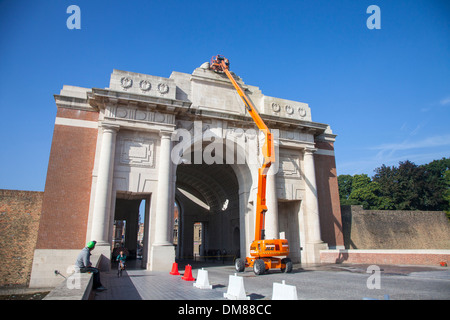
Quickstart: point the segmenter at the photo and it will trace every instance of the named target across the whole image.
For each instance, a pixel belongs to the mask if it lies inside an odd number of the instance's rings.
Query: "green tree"
[[[351,201],[348,200],[350,196],[352,188],[352,186],[353,176],[349,175],[339,175],[338,178],[339,193],[340,201],[341,205],[352,205]]]
[[[399,185],[398,186],[397,168],[393,166],[392,167],[384,165],[374,170],[376,173],[372,179],[374,182],[378,183],[379,187],[379,193],[381,198],[379,210],[396,210],[396,204],[394,199],[396,194],[398,193]]]
[[[423,170],[412,162],[408,160],[404,162],[400,162],[397,171],[396,176],[396,183],[398,184],[398,188],[393,200],[396,205],[397,210],[417,210],[419,206],[420,202],[420,197],[421,189],[423,189],[422,183]]]
[[[359,175],[354,175],[352,181],[352,189],[348,199],[351,204],[357,204],[362,205],[364,209],[378,209],[380,202],[379,192],[380,188],[378,183],[372,181],[370,177],[366,174],[361,174]]]
[[[436,160],[424,165],[417,165],[410,161],[399,162],[398,167],[382,165],[381,167],[375,169],[375,175],[371,178],[364,174],[360,175],[344,175],[338,176],[339,192],[341,204],[354,205],[363,205],[364,209],[394,210],[427,210],[432,211],[443,210],[450,211],[450,165],[450,158],[444,158],[440,160]]]
[[[410,161],[403,162],[400,162],[398,168],[394,166],[390,167],[383,165],[379,168],[374,169],[376,173],[372,179],[380,185],[380,196],[389,199],[392,209],[401,210],[418,210],[421,206],[423,193],[426,188],[424,180],[425,172],[424,168],[416,165]]]
[[[444,193],[446,189],[444,174],[449,168],[450,164],[450,159],[443,159],[439,160],[435,160],[427,164],[419,166],[410,161],[399,162],[399,166],[388,167],[384,165],[375,169],[375,174],[372,181],[378,182],[380,186],[380,196],[389,199],[395,210],[428,210],[432,211],[443,210],[447,207],[444,197]]]
[[[421,191],[421,197],[420,210],[450,210],[449,204],[445,197],[449,187],[447,180],[449,178],[447,173],[450,168],[450,158],[444,158],[439,160],[435,160],[422,166],[424,171],[422,179],[423,183],[423,187]]]
[[[448,168],[444,173],[444,179],[446,187],[443,198],[444,198],[444,201],[446,201],[446,209],[445,209],[447,217],[450,219],[450,171]]]

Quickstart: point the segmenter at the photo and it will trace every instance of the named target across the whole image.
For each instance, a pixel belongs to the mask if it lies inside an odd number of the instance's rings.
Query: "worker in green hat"
[[[95,247],[97,241],[89,241],[86,246],[79,254],[75,263],[75,270],[81,273],[92,272],[94,277],[93,282],[93,289],[99,291],[107,290],[103,286],[100,281],[100,273],[98,268],[92,267],[92,263],[90,262],[90,258],[91,252]]]
[[[96,241],[90,241],[89,243],[88,241],[87,247],[90,249],[94,249],[96,244]]]

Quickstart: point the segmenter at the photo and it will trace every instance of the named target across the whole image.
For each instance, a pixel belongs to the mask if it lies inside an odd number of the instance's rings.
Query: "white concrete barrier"
[[[197,279],[193,286],[200,289],[212,289],[212,285],[210,285],[208,277],[208,271],[203,269],[199,270],[198,269]]]
[[[273,287],[272,300],[298,300],[296,286],[288,285],[285,284],[285,280],[282,280],[282,283],[273,283]]]
[[[229,278],[229,284],[227,289],[227,293],[224,293],[224,297],[230,300],[250,300],[250,297],[246,296],[244,285],[243,278],[236,275],[230,275]]]

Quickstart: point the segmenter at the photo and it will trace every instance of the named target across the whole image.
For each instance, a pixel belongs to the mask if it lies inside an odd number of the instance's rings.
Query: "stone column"
[[[108,246],[110,245],[108,237],[111,197],[113,166],[117,131],[119,130],[119,126],[115,125],[105,124],[101,125],[102,132],[101,149],[98,165],[98,169],[92,223],[91,240],[97,241],[97,246]]]
[[[94,206],[92,219],[91,236],[90,240],[95,240],[97,243],[95,251],[96,254],[102,254],[107,258],[102,260],[104,262],[99,266],[101,270],[106,271],[110,270],[109,256],[110,258],[110,245],[108,237],[109,233],[109,226],[111,211],[111,204],[112,182],[114,160],[116,137],[119,126],[110,124],[103,123],[101,126],[102,132],[101,149],[99,158]]]
[[[307,263],[320,263],[320,250],[327,249],[327,245],[321,240],[320,221],[319,213],[317,189],[315,176],[314,153],[317,149],[305,149],[304,156],[304,164],[305,192],[305,198],[303,203],[306,213],[307,228],[306,249]]]
[[[316,184],[315,173],[314,158],[313,154],[317,149],[306,149],[304,155],[304,175],[306,184],[305,197],[305,206],[307,210],[309,237],[309,242],[313,242],[316,243],[321,242],[320,225],[318,205],[317,189]]]
[[[172,165],[170,156],[171,152],[171,131],[160,131],[160,145],[158,167],[158,185],[156,197],[155,228],[155,239],[151,249],[149,269],[155,271],[165,271],[170,270],[172,264],[175,260],[175,252],[173,244],[169,240],[169,219],[172,219],[173,212],[170,212],[171,206],[169,202],[175,200],[170,198],[171,168]]]
[[[170,206],[169,204],[170,198],[170,175],[171,161],[170,157],[171,147],[171,132],[164,131],[160,133],[161,138],[160,151],[158,165],[158,189],[156,197],[156,216],[155,241],[154,245],[171,245],[172,243],[168,241],[168,229],[170,214],[169,210]]]
[[[269,171],[266,182],[266,203],[268,210],[265,216],[265,239],[279,239],[278,213],[278,204],[276,188],[276,176]]]

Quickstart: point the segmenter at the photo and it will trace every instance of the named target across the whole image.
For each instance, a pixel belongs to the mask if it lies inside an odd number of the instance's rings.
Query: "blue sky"
[[[245,1],[161,1],[0,0],[0,169],[0,188],[44,191],[45,182],[56,110],[53,95],[58,93],[64,84],[86,87],[107,88],[112,70],[117,69],[168,77],[172,71],[190,73],[213,55],[222,54],[231,60],[231,69],[248,84],[259,86],[263,94],[308,103],[312,111],[313,121],[329,124],[338,136],[335,145],[338,174],[366,173],[371,177],[375,168],[383,165],[398,165],[399,161],[410,160],[420,165],[450,155],[450,1],[424,0]],[[73,3],[81,8],[81,30],[68,30],[66,8]],[[377,4],[381,11],[381,29],[369,30],[366,25],[368,5]]]

